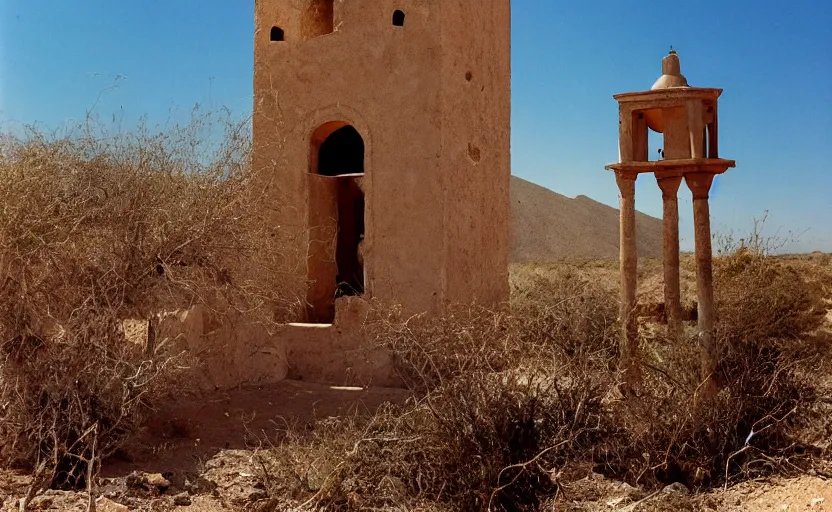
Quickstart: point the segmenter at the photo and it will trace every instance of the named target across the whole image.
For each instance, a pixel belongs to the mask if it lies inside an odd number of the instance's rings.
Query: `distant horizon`
[[[532,183],[560,196],[573,200],[583,197],[617,210],[619,206],[618,202],[611,203],[603,201],[586,192],[578,192],[573,195],[567,195],[561,192],[522,174],[517,174],[512,166],[511,176]],[[753,228],[753,223],[755,219],[759,220],[766,215],[766,209],[758,215],[749,218],[746,226],[741,225],[724,230],[715,228],[714,215],[711,216],[713,236],[731,233],[745,233]],[[787,255],[792,254],[799,255],[810,254],[814,252],[832,253],[832,247],[825,250],[819,249],[810,249],[790,251],[795,245],[793,241],[772,254]],[[54,133],[80,126],[83,118],[76,119],[66,119],[61,125],[44,127],[43,130]],[[645,211],[642,207],[639,195],[637,193],[636,204],[637,212],[660,221],[662,217],[661,210],[657,213]],[[35,127],[45,123],[38,121],[24,123],[13,120],[4,120],[0,126],[12,126],[16,124],[20,126]],[[681,238],[681,254],[693,254],[693,240]],[[688,192],[683,184],[679,190],[680,216],[682,215],[681,206],[684,201],[684,194]],[[251,111],[239,113],[238,119],[251,119]],[[180,109],[172,108],[171,110],[191,111],[195,108],[207,109],[200,104],[196,104],[190,109]],[[160,132],[164,132],[168,127],[164,125],[157,124],[153,126]],[[605,175],[614,182],[614,177],[611,171],[602,170]],[[228,107],[222,106],[215,106],[210,112],[217,112]],[[652,177],[645,176],[638,182],[641,184]],[[139,125],[130,125],[126,131],[134,129]],[[117,117],[113,117],[113,125],[117,125]],[[766,236],[778,238],[778,234],[770,234]],[[93,111],[88,111],[87,115],[95,115]],[[778,231],[785,228],[781,226]],[[790,234],[794,232],[787,229]]]
[[[774,233],[763,234],[763,238],[773,243],[780,244],[784,244],[784,246],[769,252],[773,255],[781,256],[796,255],[805,255],[815,253],[828,253],[832,254],[832,251],[813,250],[793,252],[789,251],[784,251],[784,247],[788,247],[788,240],[792,235],[787,231],[787,235],[782,235],[777,231]],[[741,239],[746,240],[753,235],[754,221],[762,222],[766,215],[764,211],[763,214],[753,219],[747,229],[740,228],[723,231],[716,231],[712,228],[712,238],[731,236],[737,244]],[[618,205],[610,205],[597,200],[586,194],[578,194],[574,196],[568,196],[512,173],[511,177],[519,179],[543,188],[552,193],[556,194],[569,200],[576,200],[582,197],[614,209],[618,211]],[[637,213],[645,215],[659,222],[663,221],[661,215],[656,216],[643,211],[636,204],[636,209]],[[693,247],[680,249],[680,254],[685,255],[693,255],[694,251]],[[714,246],[713,251],[715,255],[719,247]],[[648,256],[643,258],[651,259]]]
[[[571,3],[518,0],[512,1],[512,174],[572,199],[582,195],[616,209],[619,195],[612,174],[603,167],[617,160],[617,106],[612,94],[648,89],[660,74],[661,60],[672,45],[680,55],[682,71],[692,86],[720,87],[720,156],[737,161],[737,167],[717,178],[711,195],[712,233],[750,233],[754,220],[769,212],[764,233],[799,233],[781,252],[801,254],[832,251],[832,173],[828,172],[832,149],[832,4],[811,1],[741,0],[727,4],[713,0],[670,4],[653,0],[629,0],[613,5],[601,0]],[[0,5],[0,126],[6,131],[17,123],[37,123],[49,130],[82,118],[92,106],[104,119],[115,119],[129,129],[145,114],[151,126],[179,120],[197,103],[213,110],[225,106],[239,116],[249,115],[252,109],[253,39],[253,3],[184,0],[174,3],[153,0],[113,4],[102,0],[80,2],[7,0]],[[636,209],[661,219],[661,195],[655,182],[647,178],[637,180]],[[691,193],[683,185],[679,192],[681,249],[693,250]],[[651,151],[655,151],[658,134],[651,134]],[[49,27],[48,38],[40,27]]]

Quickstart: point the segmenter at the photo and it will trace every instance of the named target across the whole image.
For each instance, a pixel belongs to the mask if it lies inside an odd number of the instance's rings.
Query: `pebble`
[[[688,488],[683,484],[679,482],[675,482],[666,486],[662,490],[663,493],[672,493],[689,494],[690,492]]]
[[[187,492],[183,492],[174,496],[173,501],[175,506],[187,506],[191,505],[191,498]]]

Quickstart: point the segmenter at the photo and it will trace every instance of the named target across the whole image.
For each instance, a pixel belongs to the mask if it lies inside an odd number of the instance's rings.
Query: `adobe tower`
[[[253,165],[264,176],[261,182],[267,219],[298,252],[287,254],[287,270],[305,282],[306,322],[332,323],[336,298],[349,294],[397,302],[412,312],[439,313],[448,303],[460,301],[496,302],[508,299],[510,132],[510,0],[451,1],[443,0],[259,0],[255,1]]]

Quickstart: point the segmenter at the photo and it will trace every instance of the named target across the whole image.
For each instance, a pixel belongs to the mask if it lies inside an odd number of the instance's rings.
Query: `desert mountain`
[[[550,261],[562,258],[619,258],[619,211],[582,195],[572,199],[512,175],[510,186],[511,210],[511,237],[510,258],[513,263]],[[661,257],[662,229],[661,220],[637,211],[636,226],[638,252],[640,257]]]

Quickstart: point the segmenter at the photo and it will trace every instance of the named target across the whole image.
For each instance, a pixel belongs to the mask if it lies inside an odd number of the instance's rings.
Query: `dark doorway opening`
[[[308,259],[308,275],[310,286],[307,296],[309,307],[308,321],[316,323],[331,323],[334,319],[334,304],[337,297],[363,295],[365,291],[365,263],[361,253],[365,232],[365,197],[362,185],[364,170],[365,145],[362,137],[354,127],[342,122],[332,122],[324,125],[313,134],[311,144],[311,154],[309,212],[311,240],[316,240],[310,247]]]
[[[350,125],[346,125],[333,131],[320,145],[318,152],[317,174],[331,177],[348,174],[362,174],[364,170],[364,143],[362,138],[355,128]]]
[[[405,14],[404,12],[400,10],[396,10],[393,15],[393,25],[396,26],[400,27],[404,26],[405,18]]]
[[[364,238],[364,194],[356,180],[352,179],[339,179],[337,200],[338,204],[338,228],[336,244],[336,263],[337,269],[335,298],[342,296],[357,296],[364,294],[364,272],[362,259],[359,254],[360,245]]]

